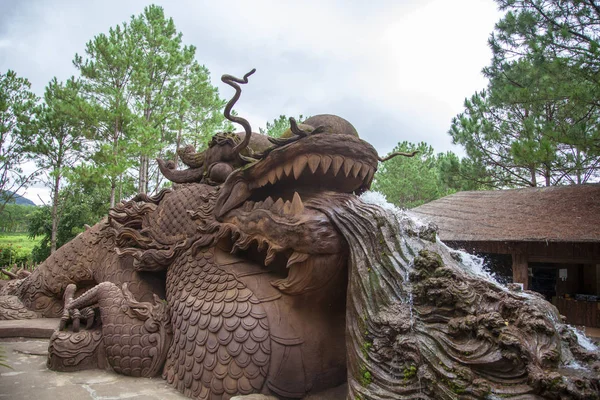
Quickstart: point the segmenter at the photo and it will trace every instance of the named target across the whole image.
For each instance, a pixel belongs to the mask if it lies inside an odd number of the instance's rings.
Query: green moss
[[[363,342],[362,351],[364,357],[367,358],[368,354],[368,353],[371,349],[373,345],[371,342],[367,341]]]
[[[451,380],[447,379],[444,381],[448,387],[453,393],[457,394],[461,394],[465,393],[465,387],[460,384],[459,382],[455,382]]]
[[[372,384],[372,374],[368,370],[365,365],[360,366],[359,375],[359,382],[363,387],[367,387],[371,382]]]
[[[404,369],[403,372],[403,376],[406,381],[411,379],[416,376],[417,372],[417,367],[414,365],[410,365],[410,366]]]
[[[359,329],[361,332],[365,332],[365,337],[367,334],[367,316],[363,316],[362,318],[357,318],[357,321]]]

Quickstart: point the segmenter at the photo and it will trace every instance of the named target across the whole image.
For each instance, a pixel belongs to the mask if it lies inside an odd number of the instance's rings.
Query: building
[[[435,223],[439,228],[440,238],[451,247],[482,255],[490,260],[494,270],[508,281],[522,283],[525,289],[535,290],[543,294],[566,316],[569,323],[591,327],[600,327],[600,184],[577,185],[492,191],[478,191],[460,192],[423,205],[412,210],[418,217]]]

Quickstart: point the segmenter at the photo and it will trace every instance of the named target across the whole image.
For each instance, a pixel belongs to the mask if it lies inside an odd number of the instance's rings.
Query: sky
[[[222,74],[242,75],[253,68],[257,69],[234,109],[251,123],[254,131],[281,115],[291,116],[325,114],[336,114],[350,121],[363,139],[371,143],[383,157],[402,141],[429,143],[436,152],[452,151],[463,155],[462,149],[452,144],[448,132],[453,117],[463,111],[464,99],[485,88],[488,83],[480,71],[492,60],[487,41],[501,15],[494,0],[382,0],[226,1],[180,0],[152,2],[163,7],[167,17],[172,17],[186,44],[196,46],[196,59],[210,70],[212,80],[223,98],[230,98],[233,90],[219,81]],[[46,85],[54,76],[63,81],[78,73],[72,63],[75,54],[85,55],[85,44],[96,36],[142,12],[148,1],[124,0],[0,0],[0,72],[5,73],[9,69],[30,80],[33,92],[42,97]],[[38,204],[49,201],[49,189],[34,184],[24,195]]]

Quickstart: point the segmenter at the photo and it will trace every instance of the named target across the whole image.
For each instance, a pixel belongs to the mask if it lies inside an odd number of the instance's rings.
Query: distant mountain
[[[15,194],[10,202],[19,205],[36,206],[36,204],[32,201],[24,197],[17,194]],[[12,192],[7,192],[8,196],[12,194]],[[0,196],[5,194],[4,193],[0,193]]]

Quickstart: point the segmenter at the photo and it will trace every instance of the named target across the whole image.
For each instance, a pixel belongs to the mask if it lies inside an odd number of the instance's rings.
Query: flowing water
[[[311,206],[325,213],[349,243],[350,263],[347,310],[348,372],[349,399],[456,399],[506,398],[532,395],[541,398],[598,398],[600,389],[598,370],[592,370],[598,363],[597,349],[560,322],[555,308],[535,294],[511,291],[494,277],[479,258],[449,248],[437,239],[437,235],[432,226],[387,203],[381,194],[370,192],[357,199],[348,195],[332,193],[326,199],[311,201]],[[580,374],[571,372],[580,367]]]

